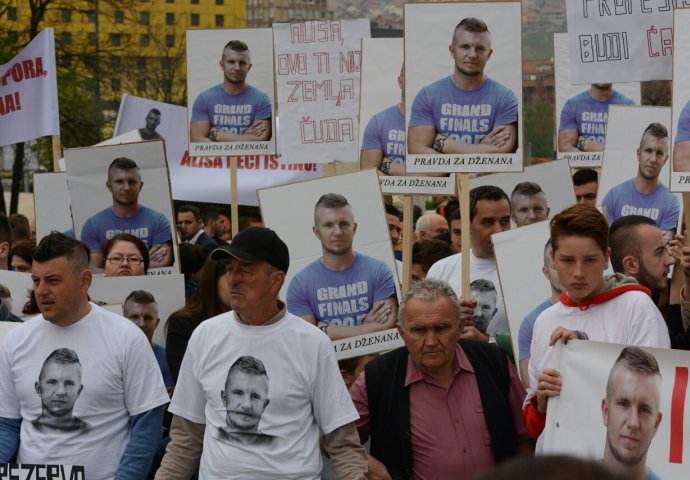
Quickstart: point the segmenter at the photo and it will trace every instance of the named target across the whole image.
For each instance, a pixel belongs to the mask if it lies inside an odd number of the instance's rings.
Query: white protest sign
[[[230,159],[225,156],[190,156],[187,150],[187,111],[184,107],[133,96],[124,95],[121,102],[114,134],[132,131],[138,133],[139,129],[145,125],[145,120],[152,108],[158,110],[160,122],[156,130],[164,139],[171,183],[172,197],[177,200],[226,204],[230,204]],[[258,205],[256,190],[262,188],[316,178],[322,177],[322,166],[313,163],[305,164],[284,161],[281,155],[241,155],[237,157],[238,187],[238,202],[242,205]]]
[[[640,106],[642,107],[616,105],[610,107],[606,143],[606,153],[599,181],[597,203],[605,206],[608,210],[609,223],[625,215],[636,214],[650,217],[664,230],[676,229],[681,213],[680,206],[683,205],[679,194],[668,194],[663,192],[668,188],[668,181],[670,173],[670,162],[666,159],[659,173],[659,186],[652,192],[643,194],[637,191],[637,187],[633,188],[632,184],[639,175],[640,167],[646,163],[645,151],[656,137],[644,138],[643,132],[653,123],[659,123],[669,129],[671,114],[669,107]],[[658,144],[660,148],[669,150],[669,139],[667,138]],[[672,200],[672,195],[676,196],[678,200]],[[649,170],[644,174],[649,175]]]
[[[342,360],[387,351],[403,346],[404,342],[400,337],[396,328],[392,328],[383,331],[346,338],[332,342],[337,360]]]
[[[54,229],[63,233],[73,230],[73,226],[67,182],[67,174],[63,172],[33,174],[34,188],[34,202],[37,242]]]
[[[672,106],[672,156],[673,162],[670,188],[675,191],[686,192],[690,191],[690,143],[690,48],[680,48],[675,51],[673,71],[674,76]],[[675,39],[676,45],[689,46],[690,40],[690,9],[678,9],[674,10]]]
[[[11,312],[18,316],[23,316],[22,313],[23,306],[28,302],[30,293],[33,288],[33,285],[30,273],[20,272],[5,270],[0,270],[0,284],[3,285],[9,289],[11,298]]]
[[[382,193],[411,194],[455,195],[455,179],[453,175],[441,177],[405,176],[405,122],[404,113],[399,109],[404,108],[401,102],[401,89],[404,85],[402,81],[403,43],[402,38],[364,38],[362,42],[362,86],[360,110],[360,169],[377,168]],[[393,161],[387,175],[381,169],[384,157]]]
[[[571,105],[580,105],[581,101],[578,95],[585,96],[590,89],[589,85],[575,85],[571,83],[571,71],[568,38],[568,33],[554,33],[554,42],[555,83],[556,103],[556,131],[569,129],[568,117],[563,118],[563,108],[570,99]],[[600,167],[603,157],[603,152],[562,151],[561,142],[557,141],[558,158],[568,159],[571,167]],[[586,135],[591,140],[600,140],[593,136],[605,136],[606,118],[601,122],[599,118],[594,118],[594,125],[590,120],[596,116],[587,111],[580,111],[577,120],[578,128],[576,133]],[[617,92],[633,100],[638,106],[641,102],[641,87],[639,82],[613,84],[614,92]],[[604,132],[595,132],[603,122]]]
[[[614,363],[624,349],[623,345],[570,340],[566,346],[560,342],[556,345],[550,366],[561,372],[563,384],[560,396],[549,399],[544,437],[544,453],[573,455],[608,464],[612,464],[605,452],[609,448],[622,447],[619,452],[624,456],[639,457],[661,479],[676,479],[687,478],[690,465],[690,449],[685,441],[690,430],[688,372],[690,368],[690,356],[684,351],[643,347],[643,351],[653,356],[658,364],[661,378],[650,383],[644,383],[640,373],[621,364],[616,368],[618,373],[611,377],[610,391],[619,402],[615,407],[611,400],[604,405],[607,395],[607,382]],[[654,364],[644,353],[635,359],[642,369]],[[658,421],[657,412],[661,414],[657,430],[648,420]],[[627,428],[621,421],[628,418]],[[627,440],[624,432],[629,432]]]
[[[189,151],[192,156],[205,155],[275,154],[274,104],[272,35],[270,27],[245,29],[187,30],[186,44],[187,50],[187,69],[189,132]]]
[[[567,16],[567,26],[569,38],[571,66],[571,84],[582,84],[659,80],[672,80],[672,63],[673,45],[672,10],[675,4],[679,6],[687,0],[672,1],[668,0],[624,0],[620,1],[598,0],[566,0]]]
[[[353,163],[358,157],[358,124],[361,56],[361,39],[370,36],[370,23],[368,19],[348,20],[334,20],[306,21],[292,24],[278,23],[273,25],[278,108],[283,119],[280,134],[281,151],[290,162],[309,163],[327,163],[336,160]]]
[[[54,37],[53,28],[46,28],[39,33],[20,53],[9,62],[0,67],[0,146],[31,140],[46,135],[59,135],[59,115],[55,58]]]
[[[407,149],[406,172],[423,173],[522,171],[523,167],[522,154],[522,133],[521,2],[479,2],[457,3],[440,2],[436,3],[405,4],[405,87],[407,132],[406,139]],[[457,58],[449,53],[449,47],[456,37],[466,34],[483,42],[481,59],[473,62],[473,70],[469,76],[459,73],[461,44],[457,43]],[[474,17],[485,24],[489,34],[461,29],[454,35],[458,22]],[[506,141],[499,140],[497,146],[492,140],[497,129],[511,133]],[[483,28],[482,24],[473,25],[468,28]],[[485,79],[481,83],[473,81],[474,78]]]
[[[470,180],[470,189],[485,185],[493,185],[501,188],[508,196],[512,196],[513,191],[517,184],[528,181],[536,184],[541,187],[550,210],[548,217],[549,219],[576,202],[575,195],[573,190],[569,166],[567,160],[557,160],[529,166],[520,173],[497,173],[488,175],[478,176]],[[513,219],[513,227],[515,224]]]
[[[175,311],[183,307],[185,303],[184,286],[184,276],[180,274],[172,274],[170,275],[154,275],[119,277],[112,277],[94,276],[92,284],[89,290],[89,294],[94,301],[104,302],[111,305],[123,304],[127,296],[134,290],[145,290],[152,294],[156,300],[159,316],[161,320],[154,334],[153,340],[160,345],[165,345],[165,327],[168,317]],[[122,315],[122,308],[118,312],[116,305],[112,311]]]

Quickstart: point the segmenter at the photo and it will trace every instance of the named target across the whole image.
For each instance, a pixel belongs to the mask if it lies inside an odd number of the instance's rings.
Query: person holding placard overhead
[[[224,76],[223,82],[200,93],[193,103],[190,130],[190,142],[245,142],[270,140],[272,133],[272,104],[269,96],[246,82],[247,76],[252,67],[250,50],[246,43],[239,40],[232,40],[224,46],[219,64]]]
[[[567,100],[561,111],[560,124],[558,134],[558,149],[562,152],[592,152],[603,151],[606,137],[606,128],[609,105],[619,104],[626,105],[634,105],[634,101],[620,92],[614,90],[611,83],[599,83],[591,85],[589,89]]]
[[[491,35],[485,22],[477,18],[467,17],[455,26],[449,51],[454,63],[453,74],[422,88],[414,99],[408,126],[408,151],[412,154],[433,154],[442,153],[451,154],[474,153],[514,153],[518,146],[518,101],[514,92],[485,74],[485,67],[493,52],[491,45]]]

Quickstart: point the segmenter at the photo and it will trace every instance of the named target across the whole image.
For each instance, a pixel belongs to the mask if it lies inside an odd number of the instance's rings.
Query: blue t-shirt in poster
[[[674,142],[689,141],[690,139],[690,100],[684,107],[680,114],[677,125],[676,136]]]
[[[370,119],[365,128],[361,150],[378,150],[383,152],[384,157],[389,158],[398,164],[404,164],[405,160],[405,137],[404,116],[401,112],[398,104],[396,104],[376,114]]]
[[[243,134],[248,127],[258,120],[266,120],[272,118],[272,105],[268,95],[249,85],[239,94],[234,95],[226,92],[219,84],[200,93],[194,101],[191,122],[209,122],[212,127],[231,134]]]
[[[590,92],[587,90],[578,94],[567,100],[561,111],[559,130],[576,130],[578,134],[587,137],[590,141],[594,141],[601,144],[605,143],[607,121],[609,105],[619,104],[626,105],[634,105],[634,101],[630,98],[619,92],[614,90],[612,95],[606,100],[602,101],[596,100],[591,96]]]
[[[129,233],[141,239],[149,250],[155,245],[170,242],[172,238],[172,231],[170,223],[164,215],[154,210],[144,206],[140,206],[139,211],[132,217],[123,218],[115,215],[110,206],[89,218],[85,223],[81,232],[81,239],[93,252],[100,252],[110,238],[119,233]]]
[[[538,316],[546,309],[553,305],[551,298],[548,298],[525,316],[521,323],[519,328],[518,339],[519,354],[518,359],[520,361],[531,357],[531,344],[535,322]]]
[[[639,193],[635,187],[633,178],[610,189],[601,204],[607,208],[609,224],[623,216],[634,214],[648,217],[654,220],[662,230],[669,230],[676,229],[679,220],[680,206],[678,198],[661,182],[654,192],[647,194]]]
[[[308,265],[291,280],[287,295],[287,307],[289,312],[298,316],[313,315],[317,320],[343,326],[360,326],[375,302],[386,299],[396,294],[393,274],[390,269],[384,262],[357,252],[354,263],[345,270],[334,271],[327,268],[322,262],[320,258]]]
[[[488,77],[479,89],[473,90],[462,90],[453,83],[451,75],[422,88],[413,101],[409,127],[434,125],[437,133],[441,133],[453,140],[468,144],[478,144],[497,125],[508,125],[518,122],[518,100],[513,91]]]

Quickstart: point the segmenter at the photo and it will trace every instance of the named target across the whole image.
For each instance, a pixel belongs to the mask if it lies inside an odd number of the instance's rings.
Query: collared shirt
[[[203,232],[203,229],[199,229],[196,233],[196,234],[191,237],[190,237],[185,240],[184,241],[188,243],[195,244]]]
[[[405,383],[410,388],[410,417],[413,478],[420,480],[456,479],[463,478],[494,464],[491,442],[474,370],[464,351],[457,345],[450,383],[447,389],[420,370],[409,355]],[[517,443],[529,440],[529,435],[521,419],[521,405],[526,393],[511,363],[509,365],[510,387],[509,396]],[[360,417],[356,424],[362,440],[368,438],[370,429],[368,401],[364,374],[361,374],[349,391]]]

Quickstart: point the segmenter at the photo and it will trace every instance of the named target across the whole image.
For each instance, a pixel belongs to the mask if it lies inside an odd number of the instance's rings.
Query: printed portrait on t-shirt
[[[476,301],[476,305],[474,309],[474,327],[482,333],[486,333],[488,327],[498,311],[497,304],[498,294],[495,286],[493,282],[484,278],[480,278],[470,282],[470,293],[472,300]]]
[[[221,400],[226,412],[226,426],[218,428],[217,435],[219,439],[227,443],[257,446],[262,445],[270,445],[276,437],[264,433],[260,430],[259,426],[263,413],[269,404],[269,377],[262,361],[255,357],[247,355],[240,357],[233,363],[228,372],[223,389],[220,393]]]
[[[41,400],[41,414],[31,422],[34,428],[43,431],[47,430],[70,431],[87,431],[91,428],[88,423],[74,415],[73,410],[78,399],[84,387],[82,383],[82,367],[77,354],[74,350],[67,348],[60,348],[55,350],[47,357],[42,366],[35,387],[36,392]]]

